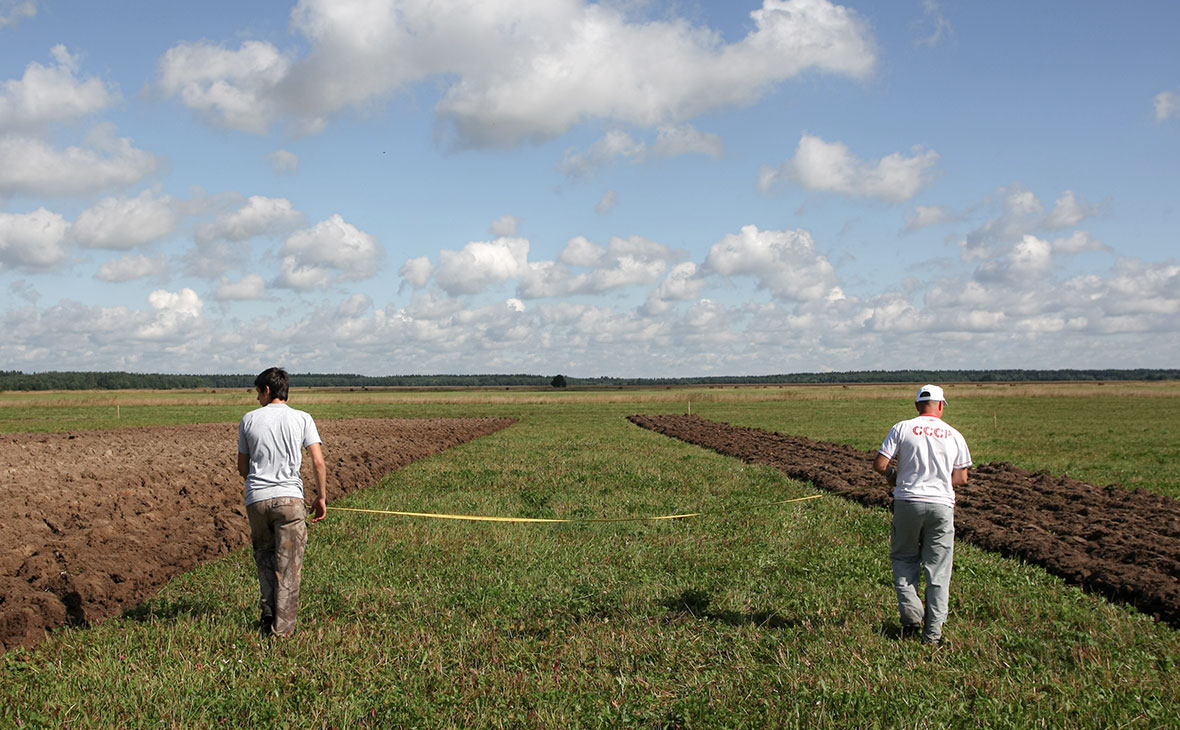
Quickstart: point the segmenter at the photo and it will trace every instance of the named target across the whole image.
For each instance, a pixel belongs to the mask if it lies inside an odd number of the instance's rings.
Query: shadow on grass
[[[786,618],[771,610],[743,612],[731,611],[710,611],[711,595],[706,591],[690,587],[677,596],[661,600],[660,604],[672,614],[717,622],[732,626],[751,625],[773,629],[786,629],[810,625],[815,622],[796,618]]]
[[[225,605],[209,601],[197,601],[187,598],[182,598],[174,600],[151,599],[123,612],[121,617],[142,623],[153,621],[170,621],[182,617],[194,617],[226,613]]]
[[[921,637],[921,631],[912,629],[904,629],[898,621],[883,620],[877,627],[876,633],[884,638],[895,641],[910,640],[918,641]]]

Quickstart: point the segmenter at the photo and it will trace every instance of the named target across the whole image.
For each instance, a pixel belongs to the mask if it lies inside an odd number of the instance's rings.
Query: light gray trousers
[[[923,626],[923,641],[939,641],[948,613],[948,597],[953,563],[954,541],[954,507],[925,502],[895,501],[893,509],[891,552],[892,568],[902,626]],[[924,608],[918,589],[919,580],[924,575],[926,583]]]

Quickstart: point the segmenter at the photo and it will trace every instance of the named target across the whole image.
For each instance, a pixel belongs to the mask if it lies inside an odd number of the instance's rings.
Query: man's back
[[[246,480],[246,504],[279,497],[303,497],[304,491],[300,473],[303,449],[320,441],[318,430],[310,414],[291,408],[284,403],[276,402],[250,412],[243,417],[239,430],[239,452],[250,456],[250,468]]]
[[[894,498],[899,500],[935,502],[954,506],[955,498],[952,482],[952,471],[971,466],[971,456],[964,438],[956,429],[942,421],[938,416],[926,414],[897,423],[890,431],[881,448],[881,453],[897,457],[897,475]]]

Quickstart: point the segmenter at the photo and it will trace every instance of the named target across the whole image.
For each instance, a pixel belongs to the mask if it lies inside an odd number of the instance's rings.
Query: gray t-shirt
[[[294,497],[303,498],[304,490],[300,472],[303,448],[322,442],[311,414],[291,408],[284,403],[271,403],[246,414],[239,425],[238,451],[250,457],[250,466],[245,485],[247,505],[260,501],[282,497]]]

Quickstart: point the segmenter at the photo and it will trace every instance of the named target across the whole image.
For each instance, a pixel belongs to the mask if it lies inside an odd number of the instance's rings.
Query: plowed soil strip
[[[79,432],[72,434],[24,434],[0,436],[0,502],[6,514],[0,525],[0,653],[16,646],[32,646],[43,638],[46,629],[96,621],[140,603],[176,575],[249,543],[242,482],[236,471],[237,424],[202,425]],[[319,421],[329,479],[328,502],[374,483],[401,466],[512,425],[513,419],[352,419]],[[309,460],[305,459],[303,479],[312,485]]]
[[[1025,471],[1002,461],[974,467],[968,486],[957,489],[956,538],[1004,555],[1021,557],[1072,583],[1116,601],[1126,602],[1178,629],[1180,625],[1180,501],[1144,491],[1129,491],[1117,486],[1099,487],[1065,477]],[[721,423],[686,415],[636,416],[629,419],[639,426],[752,463],[771,465],[795,479],[868,506],[889,507],[892,499],[881,477],[870,469],[876,452],[863,452],[847,446]]]

